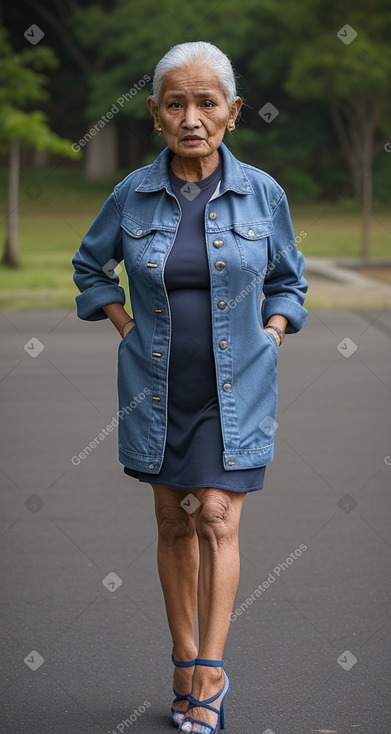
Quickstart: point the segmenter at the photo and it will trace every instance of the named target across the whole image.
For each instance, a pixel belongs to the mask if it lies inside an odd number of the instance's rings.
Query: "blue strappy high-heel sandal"
[[[186,695],[180,694],[173,687],[173,691],[175,696],[171,708],[171,712],[172,720],[175,725],[180,726],[185,716],[185,711],[182,711],[175,709],[174,704],[180,701],[185,700],[189,700],[190,693]],[[195,659],[188,661],[177,661],[172,654],[172,661],[175,667],[191,667],[195,665]]]
[[[216,694],[208,699],[200,701],[194,698],[191,694],[187,696],[189,703],[189,707],[181,724],[179,730],[179,734],[190,734],[195,731],[199,734],[217,734],[220,728],[225,730],[225,711],[224,713],[225,700],[230,690],[230,685],[228,677],[223,670],[224,678],[224,685]],[[207,723],[189,717],[190,710],[196,707],[205,708],[217,714],[217,723],[215,727]],[[223,660],[215,660],[201,659],[197,658],[194,664],[215,667],[223,667]],[[216,700],[222,696],[219,709],[209,705]],[[194,725],[197,725],[194,731]]]

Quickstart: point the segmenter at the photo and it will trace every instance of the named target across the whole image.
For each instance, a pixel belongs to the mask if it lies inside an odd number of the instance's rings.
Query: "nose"
[[[184,111],[183,126],[189,129],[199,128],[201,125],[199,113],[196,104],[192,105],[187,105]]]

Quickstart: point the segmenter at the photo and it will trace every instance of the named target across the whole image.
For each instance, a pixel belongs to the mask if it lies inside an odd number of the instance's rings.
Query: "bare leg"
[[[168,622],[173,642],[173,655],[178,660],[187,661],[197,657],[197,649],[195,641],[195,633],[199,560],[199,550],[194,517],[181,507],[180,503],[186,495],[183,491],[166,485],[152,484],[155,498],[155,508],[158,530],[157,558],[159,575],[164,596]],[[174,688],[180,693],[187,695],[191,690],[194,668],[174,668]],[[175,709],[185,711],[189,701],[175,703]]]
[[[218,489],[209,488],[198,490],[196,495],[201,505],[194,514],[199,545],[200,568],[198,592],[199,638],[199,658],[218,659],[222,658],[230,623],[229,616],[233,606],[239,579],[240,563],[238,534],[241,513],[245,493],[236,493]],[[224,683],[222,668],[198,666],[194,669],[192,695],[197,699],[201,700],[214,696]],[[200,720],[215,726],[218,717],[214,713],[202,708],[193,708],[189,718]],[[218,709],[220,699],[211,704]],[[192,729],[197,732],[200,728],[194,724]]]

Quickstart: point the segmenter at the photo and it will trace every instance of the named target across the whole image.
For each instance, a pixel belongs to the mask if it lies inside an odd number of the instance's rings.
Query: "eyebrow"
[[[176,99],[180,99],[186,97],[186,94],[179,92],[173,92],[171,93],[167,93],[167,97],[169,98]],[[208,97],[214,97],[216,93],[208,90],[204,92],[195,93],[197,94],[193,95],[200,98]]]

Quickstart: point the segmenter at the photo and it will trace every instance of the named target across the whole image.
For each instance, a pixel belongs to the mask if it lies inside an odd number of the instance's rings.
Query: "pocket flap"
[[[121,223],[121,227],[131,236],[137,239],[144,237],[150,234],[156,230],[152,226],[142,222],[136,220],[127,215],[122,217]]]
[[[242,237],[247,240],[251,241],[259,239],[264,238],[271,235],[274,231],[273,224],[271,220],[264,220],[255,222],[250,222],[243,224],[234,224],[233,227],[234,232]]]

